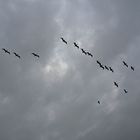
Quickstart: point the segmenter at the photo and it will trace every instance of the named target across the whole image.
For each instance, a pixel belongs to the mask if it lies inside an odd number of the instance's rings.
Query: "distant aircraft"
[[[80,48],[74,41],[74,46],[78,48],[79,49]]]
[[[128,66],[128,65],[124,60],[123,63],[127,68]]]
[[[114,71],[110,66],[109,69],[111,72],[115,72]]]
[[[66,45],[67,43],[67,41],[63,39],[65,38],[61,37],[61,39]]]
[[[100,104],[100,101],[98,99],[98,104]]]
[[[89,52],[87,52],[88,55],[92,57],[94,56]]]
[[[14,55],[20,59],[21,58],[20,55],[15,52],[13,52]]]
[[[129,93],[128,92],[125,88],[124,91],[125,93]]]
[[[131,68],[134,72],[134,67],[132,66],[131,67]]]
[[[117,88],[118,87],[118,83],[116,82],[114,82],[114,84]]]
[[[1,49],[6,53],[10,54],[10,52],[4,48]]]
[[[109,69],[105,64],[105,69],[109,70]]]
[[[32,53],[34,56],[39,58],[40,56],[38,54],[34,53]]]
[[[87,52],[83,49],[81,47],[82,53],[85,53],[83,54],[87,55]]]

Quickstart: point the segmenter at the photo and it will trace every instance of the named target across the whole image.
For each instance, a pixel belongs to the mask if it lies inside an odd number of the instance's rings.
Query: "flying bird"
[[[85,53],[83,54],[87,55],[87,52],[83,49],[81,47],[82,53]]]
[[[38,54],[34,53],[32,53],[34,56],[39,58],[40,56]]]
[[[74,46],[78,48],[79,49],[80,48],[74,41]]]
[[[100,67],[104,70],[104,67],[101,63]]]
[[[110,66],[109,69],[111,72],[115,72],[114,71]]]
[[[125,93],[129,93],[128,92],[125,88],[124,91]]]
[[[94,56],[89,52],[87,52],[88,55],[92,57]]]
[[[131,68],[134,72],[134,67],[132,66],[131,67]]]
[[[117,88],[118,87],[118,83],[116,82],[114,82],[114,84]]]
[[[14,55],[20,59],[21,58],[20,55],[15,52],[13,52]]]
[[[102,65],[97,59],[97,62],[96,60],[97,64]]]
[[[124,60],[123,63],[127,68],[128,66],[128,65]]]
[[[10,52],[4,48],[1,49],[6,53],[10,54]]]
[[[65,38],[61,37],[61,39],[66,45],[67,43],[67,41],[63,39]]]
[[[100,104],[100,101],[98,99],[98,104]]]
[[[109,69],[106,65],[104,66],[106,70],[110,70]]]

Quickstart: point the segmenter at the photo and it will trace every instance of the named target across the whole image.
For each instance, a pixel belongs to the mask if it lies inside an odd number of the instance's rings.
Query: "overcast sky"
[[[140,108],[140,53],[140,0],[0,0],[0,140],[92,140],[140,140]],[[93,54],[93,58],[83,55],[81,51],[74,47],[73,42],[76,42],[82,48],[89,51]],[[104,64],[110,66],[114,69],[114,73],[103,70],[97,65],[96,60],[100,60]],[[20,55],[22,59],[19,59],[12,54],[15,51]],[[63,37],[69,43],[66,45],[61,41],[60,37]],[[3,52],[2,48],[8,49],[11,53],[10,55]],[[119,82],[119,89],[113,85],[113,81]],[[36,53],[40,55],[39,59],[33,56],[32,52]],[[123,60],[127,62],[129,66],[127,69],[122,62]],[[128,89],[128,93],[124,94],[123,88]],[[134,73],[130,68],[131,64],[135,69]],[[101,105],[97,104],[100,99]]]

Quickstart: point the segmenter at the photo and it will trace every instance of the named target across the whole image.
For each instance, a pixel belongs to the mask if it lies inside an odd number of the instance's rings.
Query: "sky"
[[[140,67],[139,63],[140,57],[140,26],[140,0],[54,0],[0,0],[0,140],[92,140],[133,140],[140,140],[140,135],[139,131],[140,127],[140,109],[139,111],[140,99]],[[102,69],[97,65],[96,60],[100,60],[104,64],[110,66],[114,69],[114,73]],[[82,54],[81,50],[74,47],[73,42],[75,42],[82,48],[92,53],[94,58]],[[21,55],[21,60],[14,56],[14,51]],[[5,48],[11,52],[10,56],[1,49]],[[114,80],[119,83],[119,89],[113,85]],[[33,52],[39,54],[40,58],[34,57],[31,53]],[[129,66],[128,68],[123,65],[122,61],[126,61]],[[61,36],[68,42],[68,44],[62,43]],[[135,67],[135,72],[130,69],[131,65]],[[127,89],[128,93],[125,95],[123,89]],[[99,106],[98,99],[101,103]]]

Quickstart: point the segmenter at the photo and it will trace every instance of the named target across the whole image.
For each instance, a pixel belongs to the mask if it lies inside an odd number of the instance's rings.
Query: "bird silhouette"
[[[106,65],[104,66],[106,70],[110,70],[109,69]]]
[[[129,93],[128,92],[125,88],[124,91],[125,93]]]
[[[32,53],[34,56],[39,58],[40,56],[38,54],[34,53]]]
[[[63,39],[65,38],[61,37],[61,39],[66,45],[67,43],[67,41]]]
[[[134,72],[134,67],[132,66],[131,65],[131,70],[133,70]]]
[[[118,87],[118,83],[116,82],[114,82],[114,84],[117,88]]]
[[[14,55],[20,59],[21,58],[20,55],[15,52],[13,52]]]
[[[98,99],[98,104],[100,104],[100,101]]]
[[[128,64],[124,61],[122,61],[125,66],[128,67]]]
[[[104,67],[101,63],[100,67],[104,70]]]
[[[102,65],[100,61],[99,63],[98,59],[97,62],[96,60],[97,64]]]
[[[88,55],[92,57],[94,56],[89,52],[87,52]]]
[[[83,54],[87,55],[87,52],[83,49],[81,47],[82,53],[85,53]]]
[[[74,42],[74,46],[78,48],[79,49],[81,47],[77,46],[79,45]]]
[[[109,69],[111,72],[115,72],[114,71],[110,66]]]
[[[10,52],[4,48],[1,49],[6,53],[10,54]]]

